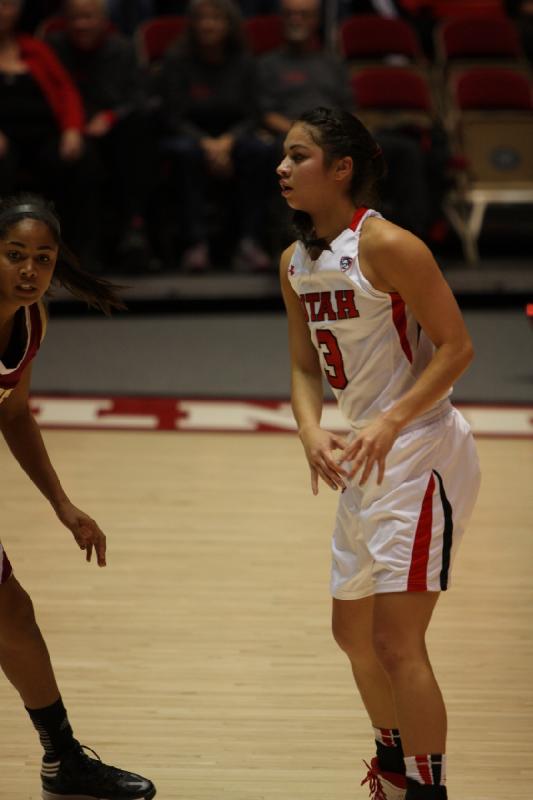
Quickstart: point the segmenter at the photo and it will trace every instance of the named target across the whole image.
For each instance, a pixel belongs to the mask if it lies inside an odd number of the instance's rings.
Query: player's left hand
[[[359,470],[363,469],[358,482],[360,486],[364,485],[370,475],[372,468],[377,464],[377,485],[381,484],[384,477],[386,457],[392,447],[399,432],[398,426],[390,420],[383,417],[378,417],[360,431],[355,439],[349,443],[342,454],[342,462],[352,462],[347,475],[348,479],[353,479]]]
[[[69,501],[64,501],[55,509],[57,515],[60,520],[71,532],[80,549],[85,550],[87,563],[91,561],[93,548],[95,550],[98,566],[102,567],[106,566],[106,539],[105,535],[94,520],[75,506]]]

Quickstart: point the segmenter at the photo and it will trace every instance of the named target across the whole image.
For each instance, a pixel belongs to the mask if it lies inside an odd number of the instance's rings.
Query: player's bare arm
[[[386,292],[398,292],[436,348],[433,358],[411,389],[384,414],[365,428],[345,452],[345,457],[352,461],[351,478],[364,466],[359,481],[362,485],[366,481],[374,465],[378,466],[378,484],[383,480],[386,456],[399,432],[415,418],[426,411],[445,394],[455,381],[467,368],[473,357],[473,347],[455,299],[431,253],[423,242],[408,232],[386,221],[369,219],[364,227],[360,244],[360,262],[364,274],[376,289]]]
[[[343,486],[344,471],[334,459],[332,451],[346,447],[345,439],[320,428],[323,400],[322,372],[316,351],[311,341],[309,331],[300,302],[291,286],[287,276],[295,245],[293,243],[282,255],[280,262],[280,276],[282,292],[287,312],[289,331],[289,345],[291,360],[291,391],[292,405],[300,436],[311,471],[311,486],[314,495],[318,494],[318,480],[319,476],[334,490]]]
[[[400,425],[404,425],[431,406],[467,368],[473,357],[473,346],[457,303],[434,258],[427,246],[413,234],[386,221],[371,219],[368,223],[368,247],[365,246],[364,231],[361,242],[361,256],[364,263],[367,259],[378,282],[383,282],[389,287],[385,290],[398,292],[436,348],[435,357],[412,391],[407,394],[394,415]]]
[[[0,429],[13,455],[32,481],[51,504],[60,521],[71,531],[79,547],[86,552],[87,561],[91,560],[93,548],[95,549],[98,566],[105,566],[106,538],[95,521],[82,511],[73,505],[63,489],[49,458],[41,433],[29,407],[29,391],[31,379],[31,363],[26,368],[20,381],[13,391],[0,406]]]

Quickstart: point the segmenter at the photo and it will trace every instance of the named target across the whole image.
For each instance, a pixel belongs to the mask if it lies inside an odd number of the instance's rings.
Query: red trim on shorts
[[[417,525],[411,558],[411,562],[408,579],[407,591],[427,591],[427,570],[432,531],[432,510],[433,494],[435,486],[435,480],[432,472],[429,480],[423,500]]]
[[[407,327],[405,303],[399,293],[395,292],[390,292],[392,317],[394,324],[398,333],[403,351],[410,363],[414,362],[411,349],[407,336]]]
[[[5,551],[0,549],[0,585],[6,582],[12,573],[12,567],[10,562]]]
[[[355,212],[349,227],[355,231],[357,228],[364,214],[368,211],[368,207],[359,207]]]

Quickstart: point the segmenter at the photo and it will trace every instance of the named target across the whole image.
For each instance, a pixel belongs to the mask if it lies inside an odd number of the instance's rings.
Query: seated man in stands
[[[142,112],[143,102],[142,76],[132,42],[113,30],[106,12],[106,0],[65,0],[64,9],[66,29],[49,34],[48,40],[77,85],[83,100],[86,118],[85,135],[91,142],[99,156],[100,167],[106,178],[105,182],[119,216],[114,222],[119,233],[117,245],[119,254],[131,262],[136,258],[138,268],[142,268],[147,249],[144,227],[144,213],[149,175],[149,156],[151,149],[147,142],[147,126]]]
[[[329,53],[321,46],[319,37],[320,17],[320,0],[281,0],[284,40],[284,47],[261,57],[259,66],[260,98],[263,125],[275,136],[274,160],[280,160],[283,140],[292,123],[303,111],[319,106],[353,110],[354,101],[346,67],[340,57]],[[425,235],[429,208],[428,187],[423,154],[417,141],[400,131],[389,130],[374,132],[383,150],[390,172],[383,190],[387,216],[395,222],[419,235]]]

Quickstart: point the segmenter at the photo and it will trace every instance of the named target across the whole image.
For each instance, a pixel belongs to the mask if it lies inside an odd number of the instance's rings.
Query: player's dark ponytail
[[[0,199],[0,238],[4,238],[12,226],[23,219],[36,219],[47,225],[59,247],[58,257],[52,283],[64,287],[74,296],[101,310],[109,315],[112,309],[122,309],[126,306],[116,293],[119,287],[104,279],[87,272],[80,267],[79,260],[62,240],[59,219],[52,203],[38,195],[26,192]]]
[[[348,156],[352,158],[354,166],[350,194],[356,205],[376,206],[378,200],[377,185],[386,173],[386,164],[380,147],[360,120],[347,111],[318,107],[302,114],[296,122],[305,125],[313,141],[323,150],[325,166],[329,166],[334,160]],[[327,240],[316,237],[311,216],[305,211],[294,211],[293,223],[298,239],[302,241],[314,260],[324,250],[330,248]]]

